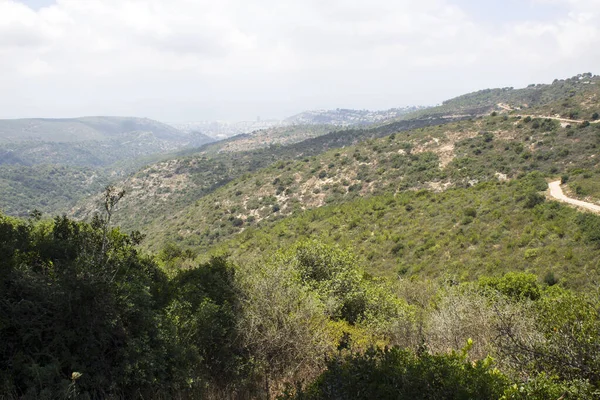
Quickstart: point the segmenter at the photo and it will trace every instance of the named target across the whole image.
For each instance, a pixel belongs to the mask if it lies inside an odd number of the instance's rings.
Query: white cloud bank
[[[97,114],[139,115],[170,121],[264,117],[280,117],[309,108],[384,108],[415,104],[431,104],[468,91],[495,86],[520,86],[589,71],[599,73],[600,60],[600,0],[530,0],[511,12],[520,18],[495,17],[476,18],[464,0],[458,4],[450,0],[257,0],[58,0],[56,4],[35,10],[16,0],[0,0],[0,117],[57,117]],[[548,18],[548,9],[559,10]]]

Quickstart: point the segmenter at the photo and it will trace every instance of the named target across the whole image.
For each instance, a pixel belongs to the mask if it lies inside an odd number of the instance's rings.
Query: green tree
[[[328,362],[326,370],[306,389],[289,390],[281,399],[301,399],[305,400],[330,399],[391,399],[405,400],[434,399],[497,399],[502,396],[507,385],[507,378],[493,370],[491,361],[487,359],[472,363],[466,359],[466,352],[456,352],[446,355],[431,355],[427,353],[416,354],[395,347],[383,350],[373,348],[362,354],[352,354],[334,359]]]
[[[115,230],[73,221],[65,217],[57,217],[52,221],[22,223],[0,215],[0,245],[3,256],[0,261],[0,392],[28,398],[57,398],[76,393],[94,398],[112,396],[135,398],[156,393],[168,393],[183,385],[183,378],[177,375],[179,350],[163,308],[168,300],[167,278],[150,259],[139,255],[133,245],[131,237]]]

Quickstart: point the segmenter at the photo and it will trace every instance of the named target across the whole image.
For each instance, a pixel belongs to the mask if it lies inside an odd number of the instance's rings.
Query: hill
[[[419,119],[403,121],[368,129],[351,129],[339,130],[291,145],[240,152],[224,152],[213,154],[207,154],[205,149],[213,145],[205,146],[190,154],[150,165],[129,177],[119,184],[129,193],[123,200],[121,205],[122,211],[115,216],[115,221],[127,229],[142,229],[158,217],[167,214],[173,214],[193,204],[199,199],[211,193],[231,181],[282,160],[300,160],[323,153],[329,149],[342,148],[370,138],[378,138],[397,132],[443,123],[448,120],[428,118],[424,120]],[[73,208],[71,215],[80,218],[88,218],[96,212],[99,202],[99,197],[92,201],[87,201]]]
[[[407,117],[439,117],[447,115],[478,115],[487,114],[495,110],[500,111],[508,109],[526,110],[530,108],[535,108],[543,115],[554,115],[558,112],[566,118],[578,116],[581,111],[581,118],[591,118],[594,111],[586,115],[585,111],[597,104],[600,81],[600,77],[589,73],[583,73],[567,79],[556,79],[550,84],[530,84],[527,88],[515,89],[511,87],[491,89],[486,89],[464,95],[445,101],[439,106],[426,109],[408,115]]]
[[[427,107],[414,107],[395,108],[379,111],[346,109],[324,110],[318,110],[306,111],[285,119],[285,123],[294,125],[299,124],[317,125],[324,124],[336,126],[355,126],[379,124],[396,120]]]
[[[128,192],[116,221],[127,229],[143,229],[149,232],[148,246],[155,248],[168,241],[204,249],[251,226],[327,204],[340,204],[360,196],[421,189],[443,190],[454,187],[469,186],[481,181],[513,179],[521,174],[537,171],[547,174],[564,174],[577,169],[593,170],[596,166],[598,124],[588,124],[574,120],[572,125],[550,118],[535,117],[551,110],[554,114],[565,113],[572,106],[592,115],[597,103],[587,101],[596,97],[599,86],[577,79],[561,86],[565,99],[550,97],[540,106],[526,109],[533,117],[520,115],[524,111],[501,109],[485,117],[447,123],[453,119],[430,116],[420,119],[409,119],[368,129],[345,129],[288,146],[247,152],[191,155],[155,164],[137,173],[122,185]],[[97,207],[89,203],[75,209],[73,213],[79,217],[90,216]],[[563,91],[572,87],[576,88],[574,93]]]
[[[169,240],[202,249],[258,223],[283,217],[328,204],[339,204],[363,196],[423,189],[439,191],[455,187],[463,187],[490,180],[509,180],[533,171],[556,176],[579,170],[594,171],[599,166],[596,158],[599,124],[576,128],[564,128],[556,121],[533,119],[526,123],[522,118],[497,115],[476,120],[459,122],[398,133],[384,138],[368,140],[342,149],[331,150],[314,157],[305,157],[299,160],[280,161],[251,175],[244,176],[198,200],[192,206],[177,213],[160,214],[154,224],[144,228],[151,232],[149,243],[156,245]]]
[[[172,141],[183,140],[186,136],[181,131],[160,122],[145,118],[123,117],[100,117],[65,118],[61,119],[44,119],[40,118],[26,119],[0,120],[0,141],[13,143],[27,141],[64,142],[99,140],[105,140],[117,137],[130,132],[152,132],[155,138]]]
[[[199,153],[206,154],[211,154],[223,152],[240,152],[276,146],[286,146],[321,136],[334,131],[342,129],[332,125],[318,125],[299,125],[281,126],[257,130],[250,133],[238,135],[202,146],[200,150],[190,150],[186,152],[189,154]]]
[[[77,201],[101,191],[104,185],[138,169],[145,164],[158,159],[160,155],[189,147],[198,147],[213,140],[197,132],[185,133],[163,123],[143,118],[117,117],[85,117],[68,119],[36,119],[0,120],[0,209],[10,215],[26,215],[34,209],[50,213],[64,212]]]
[[[108,165],[116,162],[149,155],[171,152],[186,147],[196,147],[212,141],[212,139],[198,132],[185,133],[160,122],[144,118],[122,117],[84,117],[68,119],[34,119],[0,120],[0,164],[22,164],[26,165],[47,164],[93,166]]]

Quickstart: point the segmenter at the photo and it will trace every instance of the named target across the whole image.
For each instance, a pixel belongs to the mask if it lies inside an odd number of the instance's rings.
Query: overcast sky
[[[173,122],[220,119],[229,120],[280,118],[308,109],[331,108],[383,109],[411,105],[431,105],[467,92],[490,87],[523,87],[530,83],[546,83],[585,72],[600,74],[600,0],[147,0],[0,0],[0,118],[35,117],[69,117],[87,115],[135,115]]]

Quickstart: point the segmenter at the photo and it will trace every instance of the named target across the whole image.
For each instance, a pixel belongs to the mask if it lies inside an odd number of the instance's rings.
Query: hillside
[[[368,272],[377,276],[452,279],[460,281],[469,280],[485,275],[495,275],[511,271],[525,271],[541,276],[552,274],[568,286],[579,289],[592,285],[600,278],[598,236],[593,224],[575,209],[553,201],[544,201],[544,197],[536,194],[544,190],[546,183],[539,174],[507,182],[486,182],[467,188],[457,188],[438,193],[427,191],[412,191],[361,198],[300,213],[287,218],[247,229],[233,239],[216,245],[208,254],[231,254],[234,260],[256,258],[307,237],[348,248],[360,257],[362,264],[368,266]]]
[[[69,119],[38,119],[0,120],[0,210],[10,215],[26,215],[34,209],[49,213],[62,213],[72,207],[75,202],[101,191],[104,185],[134,171],[147,163],[160,159],[160,155],[189,147],[196,147],[211,141],[207,136],[197,133],[184,133],[161,122],[140,118],[110,117],[86,117]]]
[[[422,107],[412,106],[414,107],[394,108],[387,110],[376,111],[347,109],[325,110],[318,110],[306,111],[296,115],[286,118],[283,123],[297,125],[295,124],[316,125],[324,124],[336,126],[355,126],[379,124],[396,120],[427,107]]]
[[[150,165],[134,174],[118,184],[129,193],[123,200],[120,206],[122,211],[115,215],[115,222],[127,229],[143,229],[158,217],[167,214],[173,214],[188,207],[204,196],[211,193],[227,183],[279,161],[300,160],[323,153],[329,149],[342,148],[370,138],[378,138],[394,133],[447,122],[446,119],[428,119],[423,120],[417,119],[397,122],[369,129],[352,129],[338,130],[291,145],[243,152],[223,152],[215,154],[206,154],[205,146],[183,157],[175,158]],[[85,201],[72,209],[71,214],[78,218],[89,218],[97,211],[99,198],[92,201]]]
[[[107,165],[120,161],[154,154],[171,152],[186,147],[198,147],[213,140],[200,133],[195,132],[185,133],[160,122],[144,118],[122,117],[84,117],[68,119],[32,119],[0,120],[0,164],[50,164],[92,166]]]
[[[482,90],[464,95],[445,101],[439,106],[426,109],[408,115],[408,117],[438,117],[446,115],[477,114],[487,114],[495,110],[500,112],[507,109],[516,109],[525,111],[530,108],[534,108],[539,111],[541,115],[553,115],[558,114],[567,118],[574,116],[578,117],[581,111],[581,118],[590,119],[595,111],[586,112],[597,105],[600,88],[600,76],[585,73],[566,79],[556,79],[552,84],[530,84],[527,88],[515,89],[511,87]]]
[[[247,152],[192,155],[155,164],[137,173],[122,185],[128,193],[115,220],[126,229],[143,229],[149,233],[147,245],[154,249],[168,241],[204,249],[245,229],[249,226],[328,204],[340,204],[360,196],[424,189],[439,191],[454,187],[469,186],[481,181],[514,179],[521,174],[537,171],[551,175],[561,175],[577,169],[593,170],[596,166],[598,124],[574,120],[572,125],[552,119],[524,117],[521,110],[500,109],[485,117],[447,123],[452,119],[432,118],[405,120],[369,129],[346,129],[288,146]],[[589,99],[595,99],[599,86],[577,79],[562,86],[563,93],[569,101],[548,97],[552,102],[526,109],[530,115],[542,115],[549,110],[561,115],[574,106],[591,114],[598,103]],[[89,203],[73,210],[73,215],[89,218],[97,207]],[[572,87],[578,89],[573,93],[563,91]]]
[[[0,211],[8,215],[26,217],[35,209],[46,214],[64,213],[77,201],[100,192],[112,179],[106,171],[87,167],[51,165],[0,165]]]
[[[257,130],[250,133],[238,135],[202,146],[199,150],[191,150],[187,153],[195,153],[210,154],[224,152],[239,152],[265,148],[273,146],[286,146],[321,136],[334,131],[342,129],[332,125],[293,125],[276,127]]]
[[[532,119],[529,123],[517,117],[496,116],[397,133],[388,137],[370,140],[338,150],[331,150],[316,157],[306,157],[300,160],[280,161],[249,176],[245,176],[199,200],[187,210],[162,216],[151,226],[145,229],[152,233],[148,242],[155,245],[170,240],[198,248],[204,248],[261,221],[284,217],[303,210],[330,204],[339,204],[361,196],[424,189],[439,191],[454,187],[463,187],[490,180],[509,180],[531,171],[539,171],[545,174],[558,175],[579,169],[593,171],[598,166],[597,153],[599,125],[576,128],[562,128],[558,122]]]

